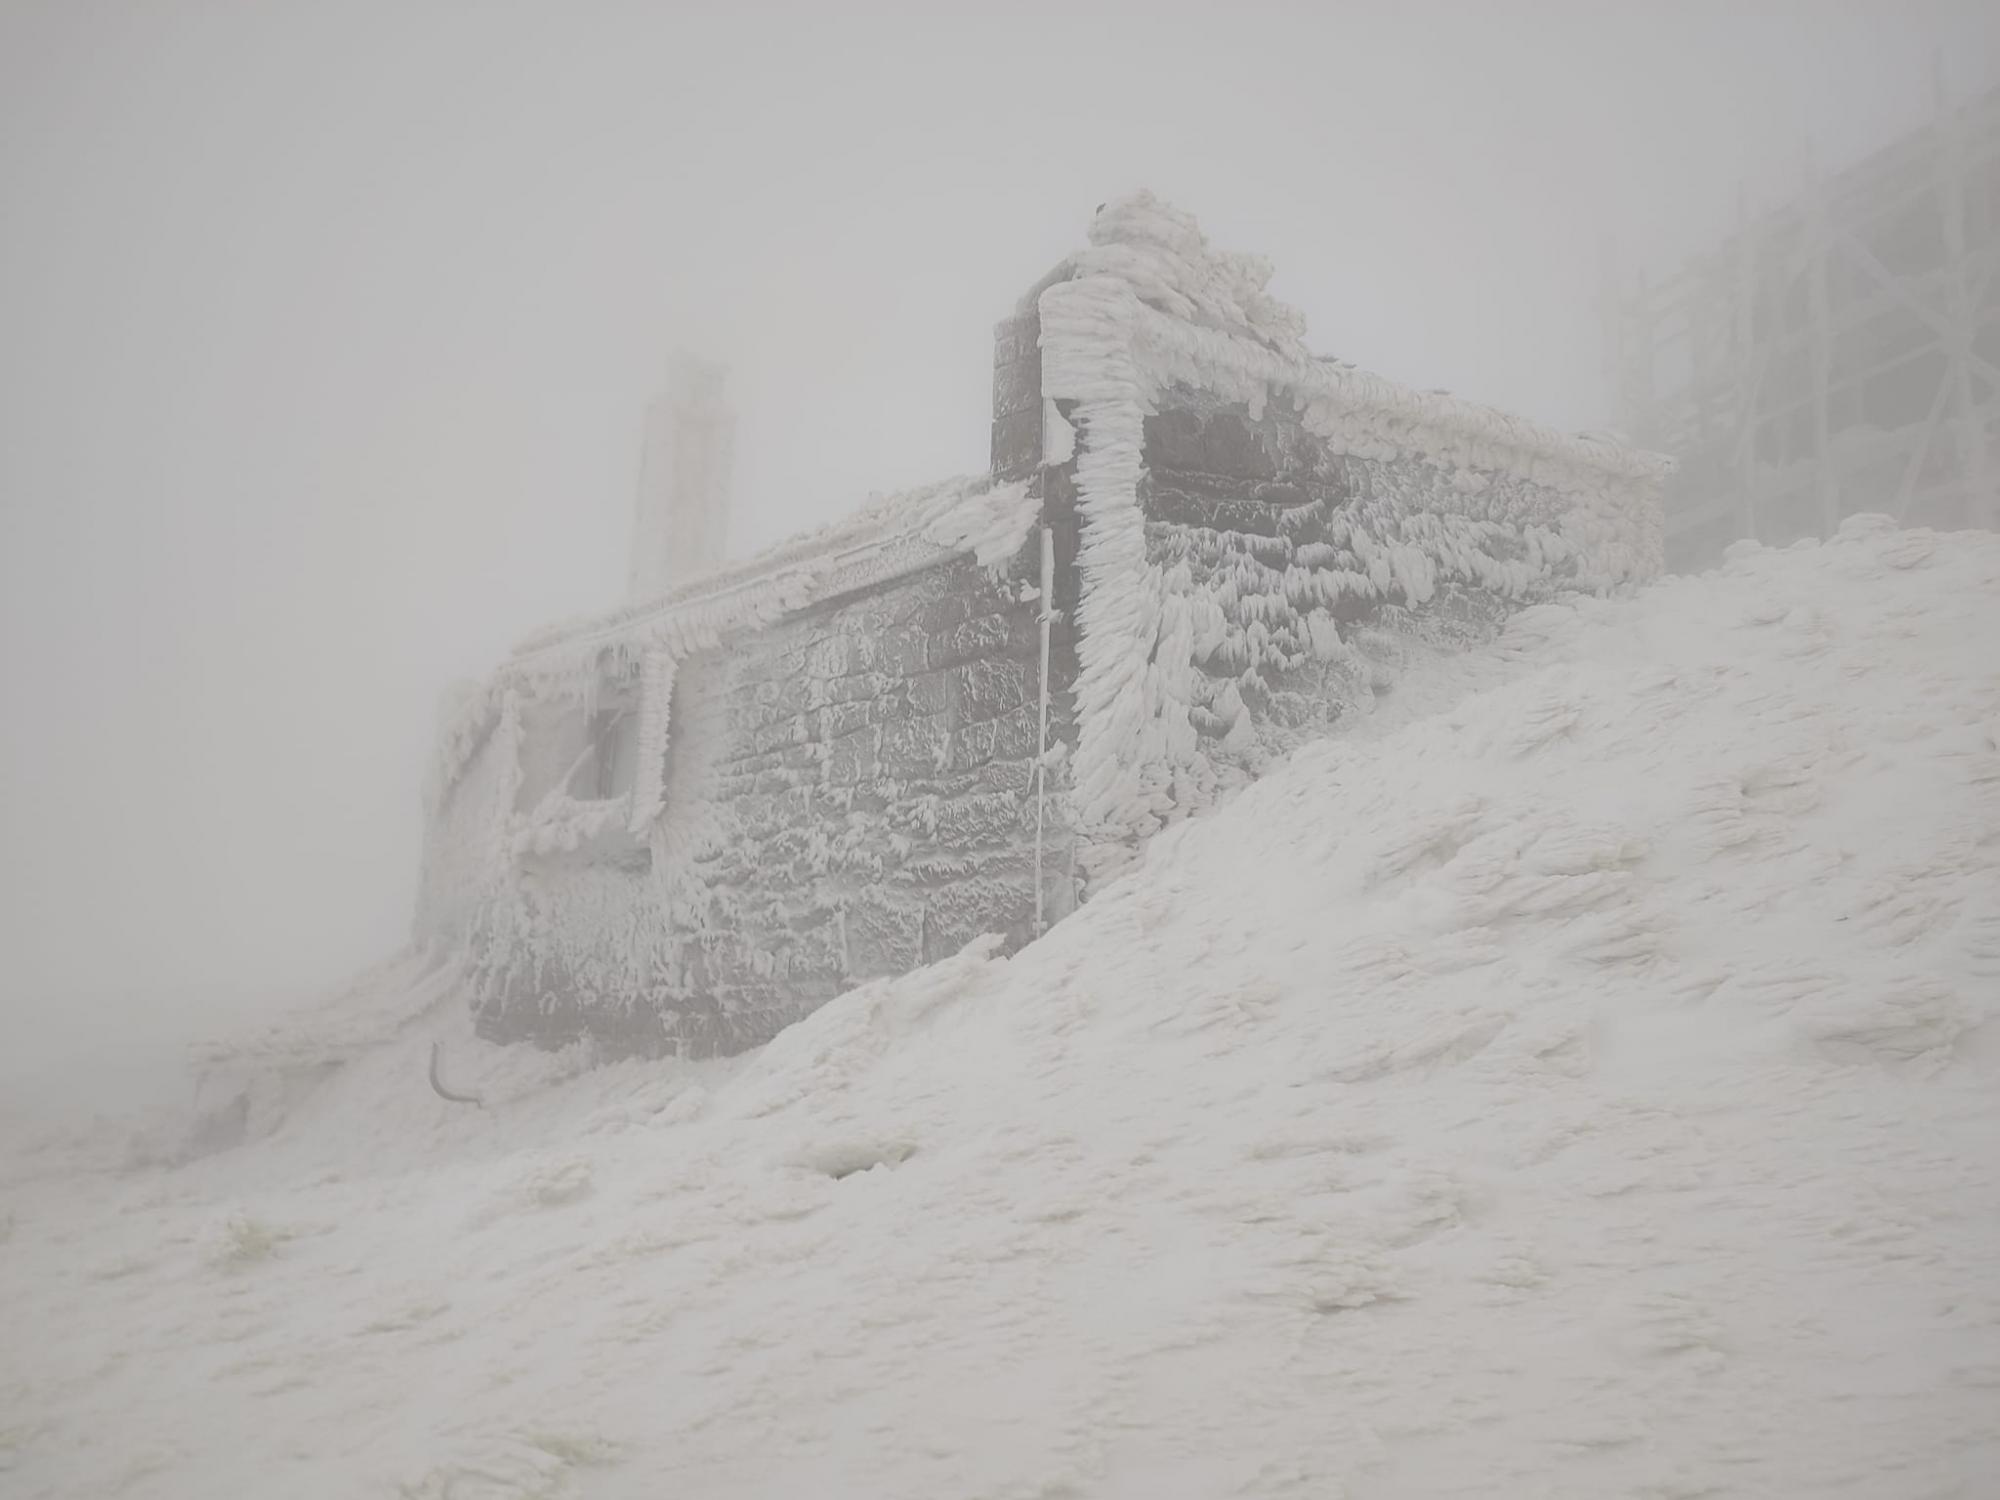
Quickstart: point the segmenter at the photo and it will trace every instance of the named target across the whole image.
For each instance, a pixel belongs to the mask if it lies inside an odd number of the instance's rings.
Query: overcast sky
[[[1935,55],[1960,94],[1995,82],[2000,6],[1902,0],[1239,4],[760,4],[0,0],[0,1004],[15,1065],[113,1033],[151,1039],[313,993],[404,940],[418,857],[418,795],[440,691],[546,620],[615,603],[622,584],[642,406],[680,343],[730,360],[741,417],[733,549],[741,553],[889,489],[984,467],[992,322],[1081,235],[1099,201],[1145,185],[1198,215],[1216,244],[1270,255],[1318,350],[1573,428],[1608,421],[1594,309],[1599,238],[1614,235],[1626,262],[1664,269],[1730,222],[1739,182],[1765,200],[1796,181],[1805,142],[1832,166],[1926,117]]]

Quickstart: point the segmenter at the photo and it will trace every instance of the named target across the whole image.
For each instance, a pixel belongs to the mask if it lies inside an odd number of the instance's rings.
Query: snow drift
[[[1140,869],[1011,961],[981,952],[841,997],[751,1057],[555,1074],[564,1060],[482,1048],[420,963],[378,981],[414,1007],[302,1097],[267,1141],[175,1169],[56,1177],[56,1155],[15,1152],[5,1222],[0,1471],[21,1496],[1315,1496],[1975,1496],[2000,1476],[2000,1061],[1990,1023],[2000,980],[2000,536],[1905,533],[1864,517],[1825,545],[1738,550],[1718,573],[1526,610],[1489,651],[1413,671],[1352,734],[1310,747],[1216,815],[1161,836]],[[440,1101],[424,1083],[432,1041],[483,1111]]]

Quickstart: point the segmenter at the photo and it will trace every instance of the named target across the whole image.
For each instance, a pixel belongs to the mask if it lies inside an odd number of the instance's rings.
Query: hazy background
[[[1214,242],[1271,256],[1279,293],[1308,311],[1314,348],[1570,427],[1606,422],[1595,308],[1599,236],[1660,271],[1728,226],[1739,183],[1766,200],[1797,182],[1804,142],[1831,168],[1927,116],[1934,55],[1961,96],[1996,80],[2000,5],[1899,0],[1249,4],[721,5],[0,0],[0,1011],[11,1075],[118,1037],[139,1047],[315,992],[402,942],[418,862],[418,797],[439,691],[545,620],[614,603],[622,586],[641,409],[679,342],[731,360],[741,418],[734,551],[745,551],[895,487],[985,466],[991,323],[1081,235],[1099,201],[1145,185],[1199,215]]]

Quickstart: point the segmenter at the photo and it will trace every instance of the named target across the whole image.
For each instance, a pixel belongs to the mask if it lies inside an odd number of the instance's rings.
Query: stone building
[[[1489,637],[1509,611],[1566,590],[1613,590],[1659,570],[1662,460],[1393,383],[1304,351],[1301,318],[1267,294],[1264,262],[1211,250],[1193,220],[1143,194],[1098,210],[1085,247],[1047,275],[997,328],[990,471],[882,500],[860,515],[747,560],[689,575],[658,547],[714,545],[730,430],[713,373],[694,372],[653,420],[635,535],[634,597],[617,610],[532,637],[447,715],[431,790],[417,936],[467,956],[483,1035],[557,1046],[587,1034],[612,1053],[711,1055],[757,1044],[846,988],[947,956],[983,933],[1026,942],[1127,866],[1155,831],[1226,796],[1291,747],[1366,709],[1412,658]]]

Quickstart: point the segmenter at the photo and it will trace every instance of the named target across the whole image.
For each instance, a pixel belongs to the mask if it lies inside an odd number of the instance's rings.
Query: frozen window
[[[624,797],[633,790],[637,760],[639,716],[635,708],[601,708],[592,721],[591,764],[582,770],[588,789],[572,794],[603,799]]]
[[[638,748],[639,715],[635,682],[613,681],[602,684],[594,708],[571,698],[546,700],[528,705],[523,711],[520,753],[521,779],[516,806],[521,812],[532,812],[554,794],[579,802],[606,801],[628,796],[634,788]]]
[[[579,705],[572,701],[540,701],[523,706],[519,754],[521,775],[516,803],[519,812],[532,812],[558,789],[569,790],[591,749],[586,724]]]

